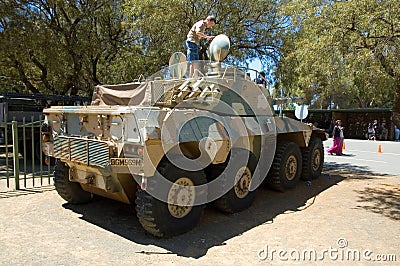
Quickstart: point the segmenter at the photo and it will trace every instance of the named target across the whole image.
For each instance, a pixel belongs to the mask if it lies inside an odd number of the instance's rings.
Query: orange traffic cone
[[[342,149],[343,150],[347,149],[346,148],[345,143],[343,140]]]
[[[380,145],[379,143],[378,147],[378,151],[376,152],[381,153],[382,153],[381,143]]]

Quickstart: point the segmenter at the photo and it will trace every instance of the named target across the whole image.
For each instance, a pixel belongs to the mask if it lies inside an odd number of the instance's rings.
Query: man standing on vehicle
[[[261,71],[263,72],[260,72],[258,78],[255,79],[256,84],[260,84],[264,86],[266,89],[267,85],[267,84],[265,76],[265,72]]]
[[[199,58],[198,47],[200,44],[200,38],[204,38],[208,40],[213,40],[215,36],[208,36],[203,32],[208,28],[213,27],[217,23],[215,16],[208,16],[205,20],[201,20],[195,23],[192,27],[187,35],[186,45],[187,47],[187,60],[190,64],[189,77],[192,77],[195,72],[198,68],[198,62]]]

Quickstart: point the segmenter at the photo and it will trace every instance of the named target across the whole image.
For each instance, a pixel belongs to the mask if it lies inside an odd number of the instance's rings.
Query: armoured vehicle
[[[147,79],[127,84],[96,86],[90,107],[55,106],[44,110],[46,124],[42,126],[44,153],[57,159],[54,171],[54,181],[57,192],[72,205],[91,201],[93,195],[99,195],[129,204],[135,204],[138,219],[145,230],[157,237],[167,237],[183,233],[194,227],[199,220],[206,204],[212,203],[224,212],[233,213],[246,209],[252,204],[257,189],[263,182],[282,191],[294,187],[301,178],[308,180],[318,177],[322,170],[324,155],[322,141],[327,139],[324,131],[296,120],[274,115],[273,100],[266,89],[257,85],[239,68],[225,65],[221,62],[227,56],[230,46],[228,37],[219,34],[212,42],[209,49],[212,61],[196,62],[193,77],[187,75],[188,64],[183,53],[176,53],[171,57],[169,66]]]

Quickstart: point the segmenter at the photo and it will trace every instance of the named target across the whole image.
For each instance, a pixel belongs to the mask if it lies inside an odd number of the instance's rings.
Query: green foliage
[[[170,55],[174,52],[179,51],[186,53],[185,41],[187,33],[194,23],[212,14],[217,17],[218,24],[205,33],[209,35],[227,34],[231,41],[231,51],[228,59],[229,63],[239,64],[248,59],[259,58],[266,64],[279,60],[278,48],[280,44],[282,28],[288,26],[278,16],[278,5],[276,1],[264,0],[237,1],[229,0],[222,1],[172,0],[159,1],[155,0],[146,1],[133,0],[125,2],[124,11],[129,20],[132,30],[140,39],[139,43],[143,50],[143,54],[146,58],[146,69],[154,71],[158,70],[160,66],[167,63]],[[202,41],[200,51],[200,58],[208,59],[207,52],[208,42]]]
[[[195,22],[211,14],[217,16],[218,24],[206,33],[210,35],[226,34],[231,39],[231,50],[227,59],[228,63],[240,65],[249,60],[257,58],[274,73],[276,92],[283,86],[287,95],[307,97],[318,108],[326,108],[333,102],[341,107],[391,107],[400,115],[400,2],[393,0],[378,1],[374,0],[344,1],[306,0],[289,1],[259,0],[238,1],[230,0],[221,1],[215,0],[157,0],[141,1],[137,0],[117,1],[109,0],[69,1],[51,0],[47,1],[3,0],[0,4],[0,80],[1,90],[25,92],[88,95],[95,84],[129,82],[141,76],[149,76],[167,64],[172,53],[177,51],[186,52],[184,41],[189,30]],[[207,42],[203,40],[200,51],[201,57],[207,59]]]
[[[281,51],[285,55],[279,64],[279,74],[285,87],[291,92],[300,92],[309,99],[314,99],[316,108],[326,108],[332,100],[341,107],[391,107],[396,94],[400,88],[399,54],[400,42],[400,4],[397,0],[380,1],[372,0],[350,1],[299,0],[289,2],[284,6],[283,13],[291,16],[292,28],[285,40]]]
[[[118,57],[119,52],[125,31],[121,24],[122,16],[115,5],[114,1],[103,0],[99,1],[58,1],[54,0],[46,1],[25,1],[8,0],[0,2],[0,74],[3,78],[2,90],[14,90],[19,92],[69,94],[89,94],[94,84],[100,83],[101,76],[105,73],[110,61]]]
[[[11,91],[68,94],[90,94],[93,86],[100,83],[112,83],[129,82],[141,75],[149,76],[168,63],[170,55],[177,51],[186,52],[184,41],[189,30],[195,22],[211,14],[216,15],[219,23],[206,34],[215,35],[223,33],[231,38],[232,48],[228,59],[229,63],[242,64],[245,60],[257,57],[266,65],[278,61],[280,56],[278,52],[282,37],[282,29],[289,25],[278,16],[278,2],[273,0],[225,1],[208,0],[204,1],[186,0],[114,1],[110,0],[68,1],[53,0],[47,1],[5,0],[0,3],[0,82],[2,89]],[[202,42],[201,55],[206,60],[208,43]]]

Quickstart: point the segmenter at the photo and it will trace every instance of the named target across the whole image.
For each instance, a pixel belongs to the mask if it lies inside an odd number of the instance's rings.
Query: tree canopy
[[[113,1],[104,0],[96,1],[61,1],[55,0],[45,1],[41,0],[27,1],[5,0],[0,3],[0,74],[2,78],[2,88],[6,86],[15,91],[36,93],[75,94],[87,92],[94,84],[99,83],[105,74],[102,66],[107,66],[111,60],[117,57],[121,48],[125,31],[121,23],[122,15]]]
[[[134,0],[128,1],[95,0],[83,1],[38,0],[32,1],[5,0],[0,3],[0,81],[3,89],[23,92],[67,94],[88,94],[94,85],[102,83],[111,83],[128,82],[142,75],[147,76],[159,70],[162,66],[167,64],[171,53],[178,51],[185,52],[184,42],[189,29],[195,22],[212,14],[216,15],[220,22],[209,34],[226,34],[231,38],[232,46],[229,62],[237,64],[256,57],[270,64],[279,59],[278,52],[282,25],[288,26],[279,20],[277,2],[272,0],[232,1],[159,0],[141,1]],[[202,42],[201,51],[202,58],[207,59],[207,44]]]
[[[231,44],[231,50],[227,61],[232,64],[242,64],[247,60],[258,58],[267,66],[276,63],[279,59],[279,49],[281,42],[283,30],[288,25],[279,16],[279,5],[277,1],[265,0],[236,1],[232,0],[219,1],[215,0],[202,1],[194,0],[171,0],[161,1],[153,0],[147,1],[131,0],[122,5],[133,34],[138,35],[137,44],[141,47],[147,70],[157,71],[163,65],[167,63],[172,53],[178,51],[186,53],[185,41],[187,34],[194,23],[211,15],[216,15],[218,23],[206,33],[212,35],[224,34],[230,37]],[[200,59],[208,59],[207,51],[208,43],[204,41],[200,45]]]
[[[379,1],[375,0],[343,1],[329,1],[321,0],[317,1],[302,0],[298,1],[290,1],[283,7],[283,12],[291,18],[291,29],[284,41],[282,52],[283,56],[279,64],[279,75],[284,86],[291,93],[301,93],[314,103],[318,108],[326,108],[333,105],[343,107],[392,107],[395,115],[395,122],[399,125],[398,115],[400,108],[400,67],[399,63],[400,39],[400,2],[393,0]]]
[[[106,0],[69,1],[53,0],[2,0],[0,4],[0,84],[2,90],[33,93],[74,94],[89,95],[95,84],[130,82],[141,75],[148,76],[167,64],[172,53],[178,51],[185,52],[184,41],[189,30],[195,22],[211,14],[216,16],[219,23],[206,34],[226,34],[230,38],[232,46],[227,61],[232,64],[242,65],[256,58],[261,61],[267,73],[274,74],[272,78],[277,89],[283,88],[287,95],[306,96],[316,108],[341,107],[392,107],[399,126],[400,98],[400,66],[399,62],[400,4],[397,0],[358,0],[338,1],[316,0],[278,1],[270,0],[226,1],[212,0],[151,0],[147,1],[131,0],[124,1]],[[200,58],[207,59],[208,42],[202,42],[200,48]]]

